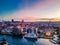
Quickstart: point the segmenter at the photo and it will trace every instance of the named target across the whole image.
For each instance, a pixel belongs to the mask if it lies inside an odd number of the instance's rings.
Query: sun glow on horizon
[[[49,21],[51,19],[51,21],[60,21],[60,0],[43,0],[43,1],[39,1],[39,0],[38,1],[37,0],[32,2],[29,2],[30,0],[27,0],[27,1],[25,0],[24,2],[22,1],[22,2],[17,1],[17,5],[15,1],[14,4],[13,3],[11,5],[9,4],[8,5],[7,4],[5,8],[1,6],[2,9],[0,10],[0,13],[3,11],[4,13],[0,14],[0,20],[5,20],[7,21],[12,19],[19,21],[23,19],[27,22],[28,21],[28,22],[37,22],[37,21]],[[8,8],[10,9],[8,5],[10,5],[12,9],[13,8],[12,11],[8,12]],[[17,9],[15,9],[17,7]],[[6,10],[5,8],[7,8]],[[11,3],[12,1],[10,2]],[[15,6],[17,6],[15,7]],[[6,2],[5,2],[6,3]],[[19,2],[19,3],[18,2]],[[20,4],[21,3],[21,4]],[[3,5],[4,6],[4,5]],[[5,11],[5,12],[4,11]],[[7,11],[7,12],[6,12]]]

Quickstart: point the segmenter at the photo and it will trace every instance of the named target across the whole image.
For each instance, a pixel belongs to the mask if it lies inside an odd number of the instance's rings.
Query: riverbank
[[[48,40],[50,39],[45,39],[41,38],[36,40],[28,40],[24,38],[17,37],[4,35],[0,35],[0,37],[1,37],[5,36],[8,42],[9,43],[13,45],[55,45]],[[48,43],[47,44],[47,42],[48,42]]]

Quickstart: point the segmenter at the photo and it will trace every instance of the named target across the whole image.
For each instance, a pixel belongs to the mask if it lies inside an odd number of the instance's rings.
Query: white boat
[[[33,39],[37,39],[39,37],[35,34],[33,33],[29,33],[25,35],[24,38]]]
[[[58,43],[58,37],[59,36],[55,35],[51,38],[53,39],[50,39],[50,41],[56,44]]]

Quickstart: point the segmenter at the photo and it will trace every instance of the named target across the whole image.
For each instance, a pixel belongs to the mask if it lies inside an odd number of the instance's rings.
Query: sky
[[[0,21],[5,20],[6,21],[10,21],[12,19],[19,21],[23,19],[26,21],[34,22],[35,21],[45,21],[49,20],[56,21],[60,21],[60,0],[0,0]]]

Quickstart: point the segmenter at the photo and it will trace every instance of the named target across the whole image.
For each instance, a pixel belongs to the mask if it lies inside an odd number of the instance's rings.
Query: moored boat
[[[29,33],[25,35],[24,38],[31,39],[37,39],[39,37],[37,35],[32,33]]]
[[[58,42],[58,37],[59,36],[55,35],[51,38],[53,39],[50,39],[51,42],[57,44]]]

